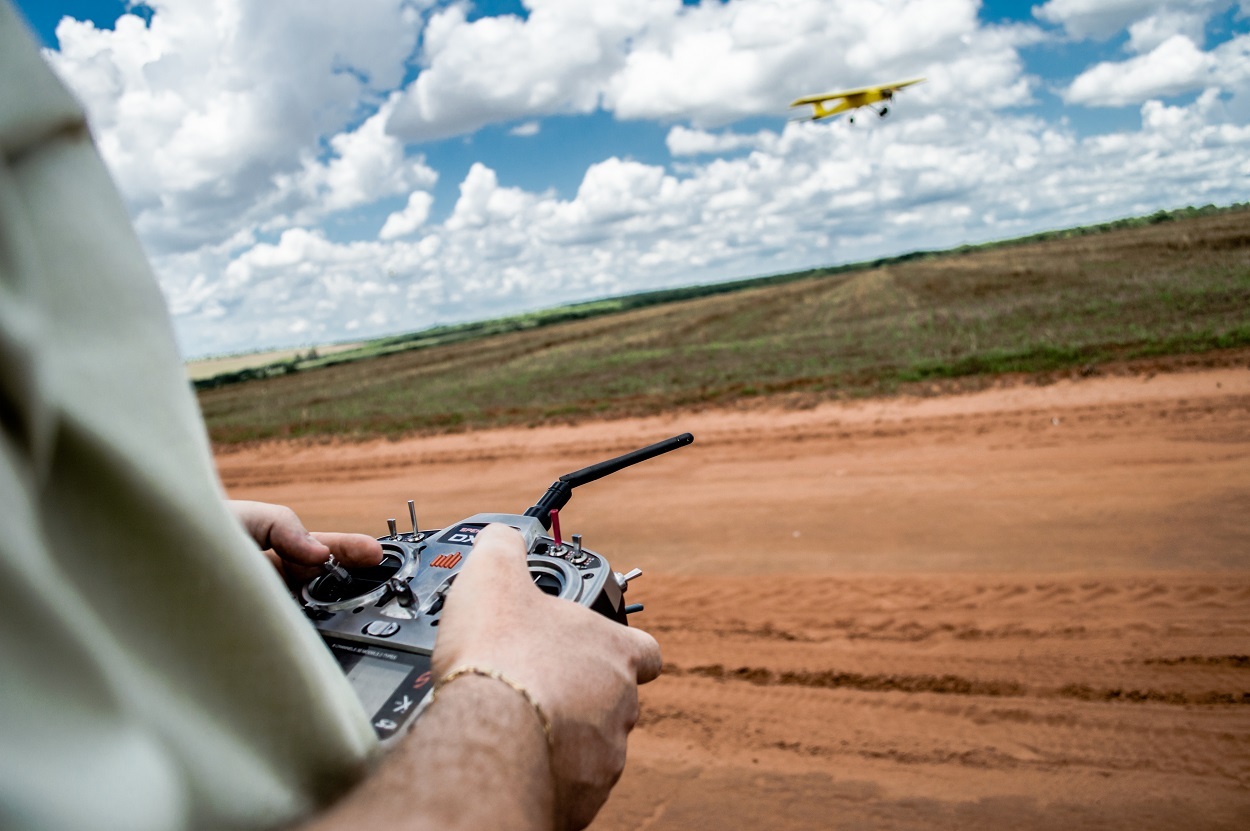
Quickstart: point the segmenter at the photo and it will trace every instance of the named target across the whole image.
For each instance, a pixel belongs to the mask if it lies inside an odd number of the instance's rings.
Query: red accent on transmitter
[[[444,568],[451,569],[460,562],[463,557],[459,552],[441,555],[430,562],[430,567]]]
[[[559,509],[551,509],[549,515],[551,522],[551,528],[553,536],[554,544],[558,547],[562,545],[562,540],[559,519]]]

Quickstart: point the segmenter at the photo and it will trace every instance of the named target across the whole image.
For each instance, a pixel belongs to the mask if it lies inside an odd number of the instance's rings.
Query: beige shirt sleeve
[[[333,798],[362,774],[376,750],[372,729],[333,659],[225,506],[199,413],[177,353],[164,303],[119,197],[90,140],[80,109],[51,73],[7,0],[0,0],[0,517],[0,827],[7,829],[102,829],[263,828],[285,824]]]

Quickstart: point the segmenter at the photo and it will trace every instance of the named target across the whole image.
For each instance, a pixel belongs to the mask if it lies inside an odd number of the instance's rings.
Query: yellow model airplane
[[[792,102],[791,107],[813,105],[814,111],[810,118],[800,119],[814,121],[867,106],[883,118],[888,112],[888,107],[883,106],[879,111],[872,107],[873,103],[892,100],[894,93],[908,86],[925,81],[924,77],[882,85],[802,97]],[[830,101],[839,101],[835,106],[825,106]],[[851,116],[849,120],[853,123],[855,118]]]

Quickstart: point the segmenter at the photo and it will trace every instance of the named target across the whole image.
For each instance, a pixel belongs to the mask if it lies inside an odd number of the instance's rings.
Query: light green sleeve
[[[377,747],[369,723],[337,666],[267,563],[227,511],[199,413],[178,356],[164,303],[113,184],[93,147],[79,107],[51,74],[7,0],[0,0],[0,517],[0,829],[99,829],[263,828],[286,824],[338,795],[364,772]]]

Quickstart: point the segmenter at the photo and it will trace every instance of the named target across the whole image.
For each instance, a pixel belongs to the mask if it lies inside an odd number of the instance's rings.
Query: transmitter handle
[[[573,488],[599,479],[625,468],[693,443],[695,437],[690,433],[684,433],[606,461],[595,464],[562,476],[550,486],[541,499],[532,507],[526,510],[524,515],[537,518],[546,530],[550,528],[550,512],[564,507],[571,497]]]

